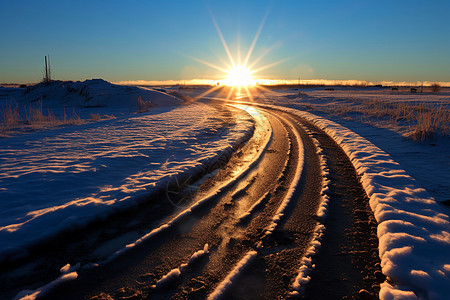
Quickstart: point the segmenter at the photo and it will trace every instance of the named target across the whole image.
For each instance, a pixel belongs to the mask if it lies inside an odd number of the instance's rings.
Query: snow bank
[[[360,176],[364,188],[370,198],[370,205],[378,222],[379,254],[381,259],[383,272],[390,280],[381,285],[380,299],[394,299],[417,297],[431,299],[450,299],[450,262],[449,258],[450,248],[450,218],[444,209],[411,177],[386,153],[355,133],[331,121],[321,118],[309,113],[286,109],[311,121],[325,131],[336,140],[350,158]]]

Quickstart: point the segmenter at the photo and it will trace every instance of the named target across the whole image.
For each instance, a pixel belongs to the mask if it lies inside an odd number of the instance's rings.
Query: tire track
[[[62,297],[67,299],[88,298],[106,294],[116,297],[121,295],[122,290],[134,291],[143,298],[156,296],[155,291],[151,288],[158,280],[184,262],[192,252],[206,244],[210,245],[208,258],[205,263],[198,266],[198,277],[196,270],[182,276],[178,286],[162,294],[158,291],[158,297],[165,298],[175,297],[176,298],[194,294],[205,298],[226,275],[241,256],[255,247],[255,241],[259,240],[263,232],[261,228],[269,225],[273,215],[287,192],[281,189],[278,194],[274,193],[264,211],[250,221],[247,227],[236,226],[239,216],[253,205],[255,201],[265,194],[267,190],[275,191],[288,180],[291,180],[291,175],[284,175],[288,160],[296,156],[290,153],[290,136],[283,123],[276,118],[269,115],[272,126],[276,132],[268,148],[278,150],[265,152],[263,159],[238,182],[233,186],[221,192],[214,200],[191,213],[165,230],[163,235],[149,241],[142,242],[140,246],[125,253],[118,259],[85,275],[81,274],[79,280],[67,284],[52,293],[49,297]],[[210,182],[205,182],[205,186],[215,186]],[[219,172],[218,177],[225,176]]]
[[[378,273],[376,236],[367,200],[350,161],[332,139],[322,131],[299,117],[273,109],[261,109],[271,123],[274,134],[260,161],[245,173],[239,181],[222,190],[207,204],[200,207],[166,230],[163,235],[144,242],[115,261],[55,290],[48,298],[85,299],[129,298],[138,299],[204,299],[208,297],[229,299],[279,299],[288,297],[299,271],[308,262],[317,266],[309,272],[311,280],[302,290],[302,294],[290,294],[293,298],[336,298],[336,290],[340,297],[371,297],[377,295],[377,284],[383,280]],[[328,204],[330,217],[324,221],[317,215],[324,183],[328,186]],[[215,178],[209,179],[200,187],[199,194],[205,194],[219,182],[228,176],[226,166]],[[310,255],[311,242],[324,232],[316,230],[318,225],[327,227],[318,255]],[[329,178],[325,181],[321,172],[321,161],[314,141],[319,143],[329,167]],[[186,263],[198,249],[202,249],[207,244],[207,255],[185,268]],[[299,155],[304,151],[305,162],[299,175]],[[361,235],[354,233],[361,230],[368,233],[362,234],[367,241],[358,241]],[[362,269],[368,264],[367,270]]]

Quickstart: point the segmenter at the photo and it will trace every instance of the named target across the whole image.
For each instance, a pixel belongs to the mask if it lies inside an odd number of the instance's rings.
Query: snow
[[[240,274],[256,257],[258,253],[252,249],[251,251],[247,252],[243,258],[237,263],[231,271],[222,282],[220,282],[213,292],[208,296],[207,300],[217,300],[223,298],[226,292],[238,278]]]
[[[136,204],[142,197],[165,188],[173,176],[200,171],[213,162],[224,152],[230,152],[238,144],[249,137],[253,130],[253,120],[246,111],[236,112],[230,116],[204,104],[197,103],[187,106],[176,106],[154,107],[148,112],[139,114],[125,114],[115,119],[34,132],[2,139],[0,149],[0,261],[26,254],[26,247],[45,238],[66,230],[84,226],[90,222],[103,218],[116,211]],[[107,84],[104,94],[113,93],[116,87]],[[94,81],[90,90],[107,83]],[[113,109],[118,109],[117,103],[113,101]],[[170,97],[162,93],[161,99]],[[108,112],[109,107],[105,107],[103,111]]]
[[[321,200],[316,214],[321,222],[317,224],[312,235],[312,238],[306,251],[301,260],[297,275],[291,286],[291,291],[288,295],[289,297],[300,296],[304,289],[306,284],[310,281],[311,277],[309,275],[314,267],[314,257],[320,249],[323,235],[326,229],[323,223],[327,215],[327,212],[329,200],[329,191],[330,175],[326,157],[323,153],[323,149],[318,141],[308,129],[304,128],[309,135],[316,147],[319,158],[322,178]]]
[[[168,106],[181,104],[181,100],[165,93],[154,90],[131,86],[127,86],[115,85],[101,79],[92,79],[90,80],[73,82],[71,81],[57,81],[51,82],[47,85],[43,83],[24,89],[15,89],[13,93],[8,97],[2,97],[10,101],[15,101],[20,105],[25,105],[42,100],[45,107],[84,107],[91,108],[96,107],[121,108],[125,108],[129,110],[136,111],[139,97],[145,101],[151,101],[154,106]]]
[[[298,143],[298,162],[295,171],[291,186],[289,187],[288,192],[281,203],[273,217],[271,221],[271,224],[267,226],[265,233],[265,237],[266,237],[272,234],[279,224],[283,217],[286,213],[290,203],[293,199],[296,190],[301,178],[305,160],[304,153],[304,146],[301,138],[297,131],[293,130],[294,135],[295,139]],[[260,242],[259,246],[263,245]],[[278,117],[282,118],[281,116]]]
[[[450,245],[450,219],[448,209],[442,206],[388,154],[364,138],[348,129],[334,122],[307,112],[286,108],[285,110],[308,119],[329,134],[343,149],[350,158],[358,173],[361,177],[362,184],[370,199],[370,205],[378,223],[379,253],[381,260],[382,270],[392,284],[385,282],[381,287],[380,295],[382,299],[396,299],[407,298],[414,294],[416,297],[431,299],[448,299],[450,295],[448,287],[450,283],[449,261]]]
[[[100,111],[105,114],[114,114],[117,118],[73,126],[59,127],[3,138],[0,145],[0,261],[23,253],[26,246],[67,229],[84,226],[89,222],[136,203],[141,197],[164,187],[172,177],[201,168],[249,136],[252,132],[257,111],[240,106],[248,111],[226,117],[207,105],[199,103],[187,106],[180,106],[181,101],[167,94],[148,89],[112,85],[101,80],[41,86],[28,89],[0,88],[0,103],[15,101],[21,106],[42,98],[43,106],[51,108],[61,115],[64,107],[75,107],[83,115]],[[265,100],[255,97],[257,101],[290,107],[285,109],[312,121],[336,140],[350,158],[360,176],[378,224],[379,251],[383,273],[390,279],[381,285],[380,299],[450,299],[450,226],[449,209],[436,202],[448,200],[450,166],[448,152],[450,141],[447,137],[428,143],[417,143],[404,138],[398,129],[385,124],[374,126],[321,111],[316,108],[330,106],[354,99],[372,99],[376,97],[388,101],[426,102],[431,105],[448,104],[449,94],[435,95],[394,94],[376,89],[326,91],[315,89],[298,98],[297,92],[268,93]],[[307,281],[313,255],[318,249],[323,228],[318,226],[293,286],[297,293]],[[66,266],[61,269],[62,276],[38,290],[21,293],[17,298],[33,299],[61,281],[76,279],[78,266]],[[258,254],[250,250],[209,298],[220,297],[238,276],[239,272]],[[151,101],[153,106],[148,113],[136,114],[137,97]],[[323,200],[318,216],[326,217],[326,178],[324,178]],[[171,223],[153,229],[162,231]],[[180,214],[180,218],[191,210],[194,206]],[[314,115],[297,109],[314,111]],[[266,147],[271,136],[266,135]],[[178,276],[174,270],[170,277]]]
[[[234,176],[221,184],[205,196],[195,200],[193,204],[177,213],[173,218],[153,229],[148,233],[133,242],[128,244],[124,247],[119,249],[105,260],[107,262],[115,259],[127,251],[148,240],[168,229],[190,215],[194,211],[210,201],[220,192],[225,190],[245,176],[259,161],[268,147],[273,135],[273,132],[269,125],[268,120],[252,107],[241,105],[237,105],[235,106],[248,112],[255,120],[257,125],[253,135],[259,139],[260,146],[256,153],[250,154],[248,160]]]
[[[313,263],[314,255],[318,252],[321,245],[321,240],[324,233],[326,229],[324,225],[318,223],[315,228],[312,239],[309,244],[309,246],[305,253],[301,259],[299,270],[297,275],[292,284],[292,290],[289,294],[289,297],[300,296],[304,289],[306,284],[310,281],[311,277],[309,275],[314,267],[315,267]]]
[[[394,289],[413,292],[419,297],[431,299],[448,299],[450,295],[448,287],[450,283],[449,277],[450,273],[445,267],[449,262],[450,244],[450,220],[447,210],[441,206],[410,176],[386,153],[368,141],[351,131],[333,122],[303,113],[298,113],[312,120],[334,138],[340,145],[351,159],[357,170],[358,174],[362,175],[361,181],[370,199],[370,204],[378,224],[379,252],[383,272],[395,285],[383,285],[380,294],[383,300],[395,295]]]
[[[190,267],[197,261],[201,258],[204,257],[209,254],[209,245],[205,244],[203,249],[197,251],[192,254],[187,263],[181,264],[180,267],[171,270],[154,284],[151,288],[156,289],[162,287],[166,285],[170,282],[178,278]]]
[[[49,283],[42,287],[36,290],[26,290],[19,293],[14,299],[15,300],[32,300],[37,299],[43,296],[51,290],[56,286],[59,285],[64,282],[77,279],[79,277],[78,276],[77,272],[73,272],[69,273],[65,273],[63,274],[58,278]]]

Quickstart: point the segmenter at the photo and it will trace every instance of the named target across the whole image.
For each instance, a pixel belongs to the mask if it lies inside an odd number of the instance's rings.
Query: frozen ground
[[[9,255],[17,255],[24,246],[74,226],[83,226],[91,221],[105,216],[121,208],[132,205],[142,197],[164,188],[172,176],[194,171],[215,160],[220,154],[230,150],[251,134],[253,127],[251,117],[245,112],[221,110],[199,103],[186,106],[167,106],[169,104],[178,104],[179,100],[159,92],[149,91],[158,100],[153,103],[166,106],[153,107],[146,113],[129,113],[129,101],[122,99],[125,104],[120,108],[120,97],[116,94],[110,111],[106,97],[102,103],[103,113],[122,112],[117,118],[107,120],[32,132],[1,139],[0,154],[0,256],[3,260]],[[102,94],[113,94],[115,89],[125,89],[100,82],[105,90]],[[55,108],[59,108],[57,95],[47,96],[48,102],[55,103]],[[86,85],[94,90],[98,82],[94,81]],[[75,98],[72,103],[77,103]]]

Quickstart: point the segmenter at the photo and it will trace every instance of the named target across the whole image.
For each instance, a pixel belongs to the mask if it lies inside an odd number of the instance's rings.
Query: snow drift
[[[127,86],[115,85],[101,79],[91,79],[91,80],[72,82],[74,81],[53,81],[48,84],[42,83],[24,89],[22,94],[16,94],[16,100],[19,104],[32,103],[42,100],[46,107],[62,107],[60,106],[73,107],[71,106],[88,108],[97,107],[122,107],[129,108],[135,111],[138,106],[139,96],[142,100],[151,102],[153,106],[159,106],[178,105],[182,103],[180,99],[159,91],[131,86]]]

